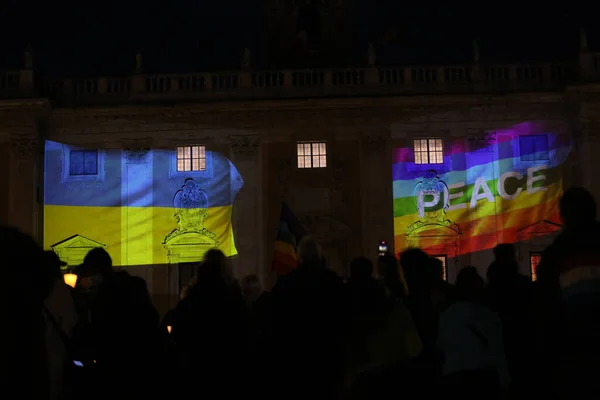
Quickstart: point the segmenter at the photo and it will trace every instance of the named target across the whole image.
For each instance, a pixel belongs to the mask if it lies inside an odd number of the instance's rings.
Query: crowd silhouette
[[[453,286],[442,278],[442,262],[418,249],[408,249],[396,256],[383,253],[375,263],[362,256],[350,262],[347,282],[326,266],[319,243],[307,236],[298,245],[298,267],[279,279],[269,291],[263,290],[256,274],[236,282],[224,254],[217,250],[208,250],[176,307],[161,320],[143,279],[114,268],[108,254],[101,248],[90,251],[75,272],[79,276],[75,289],[64,284],[61,269],[64,264],[53,251],[43,251],[30,237],[11,227],[0,227],[0,243],[5,260],[0,286],[2,303],[0,391],[7,396],[36,399],[126,399],[166,396],[177,398],[232,398],[244,396],[296,399],[316,398],[341,399],[415,398],[432,395],[455,395],[465,399],[524,398],[534,396],[571,399],[591,397],[596,389],[600,352],[600,231],[594,198],[583,188],[568,189],[559,202],[563,229],[542,255],[535,282],[520,274],[514,245],[498,244],[484,280],[473,266],[462,267]]]

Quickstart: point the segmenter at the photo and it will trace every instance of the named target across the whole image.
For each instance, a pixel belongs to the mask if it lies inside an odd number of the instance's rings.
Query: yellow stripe
[[[163,264],[168,262],[166,250],[163,243],[167,235],[178,228],[173,208],[163,207],[90,207],[45,205],[44,210],[44,247],[48,249],[52,245],[77,234],[106,245],[115,265],[123,266],[132,265]],[[219,244],[218,248],[228,256],[237,255],[231,222],[232,206],[208,208],[208,216],[204,222],[204,228],[215,234]]]
[[[491,203],[484,199],[479,201],[473,210],[468,203],[465,208],[448,211],[444,217],[458,224],[467,224],[480,218],[497,215],[499,227],[494,224],[474,224],[474,229],[469,232],[473,235],[479,235],[487,233],[494,233],[499,229],[503,229],[516,226],[519,226],[519,221],[514,219],[503,220],[502,215],[508,212],[527,209],[549,201],[557,201],[562,193],[562,179],[557,182],[547,187],[545,191],[536,192],[531,194],[524,190],[515,200],[506,200],[498,196]],[[420,219],[416,211],[416,203],[415,206],[415,213],[394,218],[394,235],[396,236],[405,234],[408,226]],[[531,210],[535,213],[535,207]]]

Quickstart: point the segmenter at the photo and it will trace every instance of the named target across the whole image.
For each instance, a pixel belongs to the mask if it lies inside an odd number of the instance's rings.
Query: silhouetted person
[[[67,385],[75,383],[67,381],[75,377],[68,377],[66,365],[73,362],[70,357],[71,334],[77,323],[77,315],[70,287],[64,283],[61,267],[66,265],[54,251],[45,251],[43,259],[43,270],[47,284],[51,289],[45,300],[45,317],[51,322],[47,325],[46,334],[48,358],[51,377],[51,388],[54,398],[62,398],[68,391]]]
[[[443,373],[444,377],[443,394],[451,396],[459,396],[464,399],[489,399],[500,398],[501,388],[509,386],[510,380],[504,353],[501,322],[498,316],[484,305],[484,292],[485,284],[483,279],[474,267],[465,267],[459,272],[456,282],[456,303],[449,307],[441,316],[437,343],[444,354]]]
[[[243,278],[241,282],[241,289],[244,296],[249,305],[251,305],[259,298],[263,291],[258,278],[257,274],[253,274]]]
[[[349,290],[352,311],[350,328],[348,334],[347,355],[346,388],[353,399],[381,398],[386,397],[400,385],[404,394],[413,393],[412,377],[409,373],[408,362],[421,354],[422,344],[410,313],[401,301],[407,296],[398,261],[390,254],[379,257],[379,268],[384,278],[383,287],[369,275],[374,271],[371,262],[364,258],[356,258],[351,264],[351,276],[346,286]]]
[[[488,297],[490,306],[500,317],[502,322],[505,350],[510,372],[514,382],[516,390],[520,392],[527,390],[526,386],[531,386],[531,371],[535,369],[532,363],[535,356],[530,338],[534,335],[534,327],[531,321],[532,284],[530,279],[518,273],[519,268],[515,246],[511,244],[500,244],[494,248],[495,259],[487,269],[488,289]]]
[[[111,382],[111,387],[102,388],[104,395],[127,397],[156,394],[161,388],[158,381],[160,364],[162,357],[161,339],[159,335],[159,316],[150,299],[145,281],[141,278],[131,276],[125,271],[114,272],[110,280],[104,282],[99,288],[96,306],[92,319],[92,329],[94,336],[96,355],[96,365],[101,379]],[[154,382],[150,386],[147,382]]]
[[[245,364],[248,358],[249,344],[249,334],[247,308],[239,286],[235,284],[227,269],[226,259],[222,252],[212,249],[207,252],[203,262],[199,268],[195,285],[190,288],[188,295],[177,307],[171,335],[177,348],[179,375],[174,389],[182,390],[182,395],[196,395],[200,389],[202,393],[222,393],[227,396],[236,397],[242,395],[244,374],[247,370]],[[201,389],[196,385],[189,385],[201,378]]]
[[[427,264],[427,267],[429,275],[430,289],[431,303],[434,313],[438,316],[435,320],[435,330],[437,333],[437,322],[441,313],[454,302],[454,287],[444,279],[443,262],[436,258],[430,257]]]
[[[546,366],[554,366],[552,378],[556,392],[574,398],[589,395],[590,391],[597,388],[596,381],[600,371],[600,342],[598,338],[600,334],[600,225],[597,220],[597,211],[595,199],[586,189],[576,187],[566,190],[559,203],[564,229],[544,252],[537,270],[536,313],[541,318],[538,334],[544,356],[541,360]]]
[[[433,307],[431,296],[432,283],[428,269],[429,257],[426,253],[419,249],[409,249],[400,254],[400,262],[403,269],[408,289],[408,296],[405,303],[413,316],[414,321],[424,345],[426,352],[434,351],[435,347],[435,338],[437,333],[436,329],[438,316]]]
[[[350,272],[350,276],[346,285],[348,296],[350,310],[352,315],[359,315],[366,312],[371,312],[380,308],[385,300],[385,296],[384,287],[378,281],[373,278],[374,267],[372,262],[368,259],[364,257],[359,257],[351,261],[349,268]]]
[[[84,258],[83,264],[75,268],[74,272],[78,277],[76,287],[78,295],[84,297],[90,312],[93,312],[95,297],[98,290],[101,285],[113,277],[112,259],[108,253],[102,248],[94,248],[88,252]]]
[[[5,397],[13,395],[23,398],[39,400],[51,398],[46,350],[45,329],[44,301],[51,289],[42,269],[43,251],[32,238],[11,227],[1,226],[0,231],[0,253],[4,259],[2,276],[0,282],[0,391]]]
[[[278,280],[271,293],[272,319],[270,338],[270,358],[268,362],[273,379],[272,384],[275,390],[274,397],[302,398],[312,395],[330,399],[341,382],[343,362],[342,336],[345,331],[344,298],[343,282],[334,272],[326,268],[320,246],[310,237],[304,237],[298,247],[298,267]]]

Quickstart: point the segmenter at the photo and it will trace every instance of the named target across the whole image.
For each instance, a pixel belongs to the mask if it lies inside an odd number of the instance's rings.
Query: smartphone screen
[[[386,254],[388,250],[387,242],[383,240],[381,241],[380,241],[378,249],[380,257]]]
[[[74,365],[76,365],[78,367],[83,367],[83,363],[81,361],[73,360]]]

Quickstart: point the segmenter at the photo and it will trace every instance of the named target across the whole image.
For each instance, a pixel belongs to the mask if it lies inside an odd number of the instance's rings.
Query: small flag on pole
[[[282,203],[281,215],[275,245],[273,267],[274,272],[279,276],[285,275],[295,269],[297,265],[296,247],[299,242],[306,233],[305,229],[293,213],[285,203]]]

